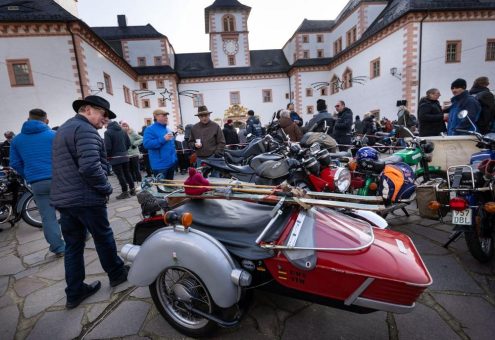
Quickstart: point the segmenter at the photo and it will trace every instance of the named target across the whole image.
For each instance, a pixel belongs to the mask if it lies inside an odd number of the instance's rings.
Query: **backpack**
[[[495,109],[494,98],[493,94],[489,91],[483,91],[472,95],[478,102],[481,106],[481,110],[478,119],[475,124],[480,133],[485,134],[489,132],[492,123],[495,118]]]
[[[386,165],[379,178],[379,187],[378,192],[387,203],[394,203],[403,200],[410,199],[415,192],[416,187],[414,183],[415,176],[411,167],[404,163],[398,163],[394,164],[390,164]]]

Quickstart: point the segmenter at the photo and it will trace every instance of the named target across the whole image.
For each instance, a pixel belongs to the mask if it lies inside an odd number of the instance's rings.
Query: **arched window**
[[[231,32],[235,31],[235,25],[234,16],[230,15],[225,15],[223,18],[223,28],[224,32]]]
[[[342,81],[343,79],[343,89],[346,89],[352,87],[352,70],[348,68],[347,67],[343,74]]]
[[[334,74],[330,81],[330,88],[331,94],[334,94],[339,92],[340,81],[338,77]]]

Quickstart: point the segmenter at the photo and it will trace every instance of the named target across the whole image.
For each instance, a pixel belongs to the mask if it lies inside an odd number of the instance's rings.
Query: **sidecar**
[[[195,337],[207,334],[219,325],[225,327],[236,325],[240,319],[249,291],[254,288],[261,289],[359,313],[378,311],[406,313],[412,310],[419,295],[432,283],[432,279],[419,254],[409,237],[401,233],[375,227],[372,218],[365,219],[351,210],[339,211],[323,207],[315,207],[305,210],[297,206],[279,203],[275,206],[250,202],[220,199],[212,200],[186,200],[167,215],[172,225],[167,224],[161,216],[146,219],[136,225],[133,243],[123,246],[121,253],[124,258],[133,262],[127,279],[136,286],[149,286],[152,297],[159,311],[170,324],[184,334]],[[186,216],[192,213],[192,223]]]

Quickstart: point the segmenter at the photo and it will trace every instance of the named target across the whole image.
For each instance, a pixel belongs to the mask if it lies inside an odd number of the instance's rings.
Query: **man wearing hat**
[[[318,113],[304,126],[303,132],[324,132],[326,131],[330,136],[333,131],[335,120],[332,116],[327,110],[327,105],[325,99],[317,99],[317,109]]]
[[[226,144],[229,145],[233,145],[236,147],[239,142],[239,138],[237,132],[233,126],[233,121],[232,119],[228,119],[224,126],[223,131],[224,136]]]
[[[33,109],[29,111],[28,120],[23,124],[21,132],[12,141],[10,149],[10,166],[16,170],[31,186],[37,206],[41,215],[43,232],[46,240],[50,245],[49,250],[57,256],[63,256],[65,249],[65,244],[63,240],[55,209],[50,204],[50,191],[52,175],[52,144],[55,137],[55,131],[51,130],[48,125],[48,120],[47,113],[40,109]]]
[[[173,179],[174,175],[175,167],[177,163],[177,157],[175,145],[175,139],[173,131],[168,125],[168,117],[169,113],[161,109],[157,109],[152,113],[155,119],[155,123],[146,128],[144,132],[143,145],[148,151],[150,162],[154,175],[162,174],[165,179]]]
[[[466,134],[455,130],[460,129],[474,131],[475,127],[469,122],[469,118],[473,124],[476,124],[481,110],[481,107],[478,101],[466,91],[467,85],[466,81],[460,78],[451,83],[451,89],[453,96],[451,99],[452,104],[449,109],[448,126],[447,125],[448,135],[459,135]],[[460,119],[457,117],[458,113],[463,110],[467,110],[468,114],[466,118]]]
[[[195,115],[201,120],[192,127],[189,142],[190,147],[195,150],[197,157],[197,164],[199,165],[203,159],[207,158],[213,155],[218,155],[222,154],[225,147],[225,139],[222,131],[219,125],[209,119],[211,113],[206,106],[199,106],[198,111]]]
[[[112,191],[112,187],[107,178],[109,166],[103,140],[97,132],[109,120],[117,117],[111,110],[109,102],[102,97],[90,95],[81,100],[74,101],[72,105],[77,114],[68,120],[58,129],[53,142],[51,200],[52,205],[60,211],[60,222],[62,231],[66,244],[64,262],[65,266],[66,292],[67,299],[66,308],[71,309],[76,307],[85,299],[98,291],[101,285],[100,281],[95,281],[89,284],[84,283],[85,276],[84,251],[87,230],[92,234],[101,265],[109,277],[110,286],[114,287],[126,281],[128,268],[117,254],[116,243],[108,220],[106,204]]]

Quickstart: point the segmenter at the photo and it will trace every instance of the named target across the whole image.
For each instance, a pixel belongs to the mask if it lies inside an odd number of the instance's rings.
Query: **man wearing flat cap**
[[[475,125],[478,119],[481,107],[478,101],[466,91],[467,85],[466,80],[459,78],[452,82],[451,87],[452,94],[454,95],[451,99],[452,104],[449,109],[449,115],[447,128],[448,130],[448,135],[460,135],[465,134],[456,130],[459,129],[472,131],[476,128],[469,122],[469,118]],[[463,110],[467,110],[468,114],[466,118],[461,119],[456,115]]]
[[[222,130],[218,124],[210,120],[210,115],[211,113],[206,106],[199,106],[198,111],[195,115],[201,120],[193,126],[191,130],[191,135],[189,140],[189,144],[192,149],[195,150],[197,157],[197,165],[201,164],[201,161],[213,155],[222,155],[225,147],[225,139]]]
[[[161,109],[157,109],[152,113],[155,119],[155,123],[147,127],[144,132],[143,145],[148,151],[150,162],[154,175],[162,174],[165,179],[173,180],[174,176],[175,167],[177,163],[177,158],[174,133],[168,123],[168,117],[169,113]]]
[[[90,284],[85,284],[84,251],[87,230],[92,234],[101,265],[109,277],[110,286],[114,287],[126,281],[128,268],[117,254],[116,243],[108,220],[106,204],[111,193],[112,189],[107,177],[109,166],[103,140],[97,132],[110,119],[116,118],[115,114],[111,111],[109,102],[100,96],[88,96],[81,100],[75,100],[72,105],[77,114],[65,122],[58,130],[53,142],[52,157],[52,171],[51,204],[60,211],[60,222],[63,236],[66,242],[64,262],[65,266],[66,292],[67,299],[66,308],[71,309],[77,307],[83,300],[97,292],[101,285],[100,281],[95,281]]]

